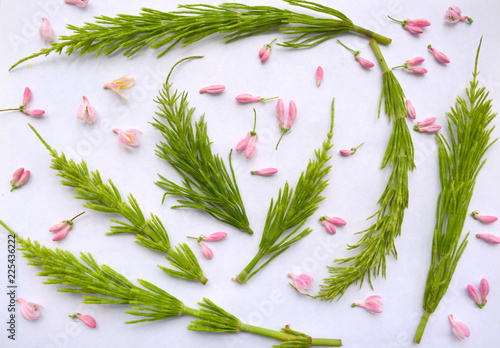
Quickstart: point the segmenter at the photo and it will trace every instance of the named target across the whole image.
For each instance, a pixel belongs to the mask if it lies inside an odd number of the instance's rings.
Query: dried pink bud
[[[40,317],[39,305],[35,304],[36,303],[29,302],[21,298],[16,299],[16,300],[20,305],[21,306],[20,310],[21,314],[25,319],[29,321],[35,320]]]
[[[324,75],[324,71],[322,67],[320,66],[318,66],[316,70],[316,82],[317,86],[320,86],[322,82]]]
[[[416,74],[425,74],[429,71],[423,67],[420,67],[410,66],[406,69]]]
[[[95,109],[90,103],[86,96],[82,96],[84,102],[77,109],[77,117],[80,121],[89,125],[93,124],[96,120],[96,113]]]
[[[431,25],[431,22],[426,19],[420,18],[416,18],[418,19],[408,19],[407,22],[410,26],[411,25],[419,27],[426,27]]]
[[[350,306],[355,307],[359,307],[363,308],[369,312],[375,314],[382,313],[382,309],[380,309],[383,305],[380,301],[381,297],[376,295],[373,295],[368,297],[363,301],[359,303],[354,303]]]
[[[253,175],[269,176],[277,173],[278,171],[278,169],[276,168],[266,168],[262,169],[249,172]]]
[[[429,50],[440,63],[444,63],[445,64],[450,63],[450,59],[442,52],[434,48],[430,45],[428,45]]]
[[[436,117],[429,117],[427,118],[426,118],[422,121],[417,122],[417,126],[421,127],[425,127],[430,125],[434,123],[436,121]]]
[[[416,111],[412,103],[409,99],[406,99],[405,104],[406,106],[407,116],[411,118],[412,119],[416,119]]]
[[[367,68],[371,68],[375,66],[376,65],[372,62],[358,55],[356,55],[355,58],[363,67]]]
[[[500,244],[500,237],[490,234],[476,234],[476,237],[484,240],[492,244]]]
[[[481,222],[486,223],[490,223],[494,222],[498,220],[498,218],[494,216],[484,215],[479,215],[479,212],[477,211],[473,211],[471,215],[472,215],[473,218]]]
[[[84,323],[86,325],[92,328],[94,328],[96,327],[96,323],[95,319],[91,316],[89,315],[85,315],[78,313],[71,315],[68,316],[74,319],[78,319]]]
[[[89,0],[64,0],[65,3],[74,5],[81,8],[85,7],[88,4]]]
[[[256,133],[255,135],[251,135],[246,148],[245,151],[246,158],[251,158],[254,154],[256,150],[256,144],[258,137]]]
[[[286,274],[294,280],[294,285],[291,284],[296,290],[302,294],[307,295],[306,289],[307,290],[308,290],[312,288],[312,284],[314,281],[313,277],[309,275],[304,273],[297,275],[290,273]]]
[[[10,182],[11,186],[11,191],[20,187],[24,185],[29,180],[30,176],[30,171],[28,170],[24,170],[24,168],[18,168],[13,174],[12,178]]]
[[[212,259],[214,255],[213,251],[205,244],[201,242],[200,241],[199,246],[200,246],[202,250],[202,254],[208,259]]]
[[[42,23],[39,29],[39,33],[42,40],[46,42],[54,42],[55,40],[55,35],[50,22],[46,17],[42,17]]]
[[[204,87],[199,90],[200,95],[201,94],[205,93],[212,94],[217,94],[222,92],[225,90],[225,86],[223,85],[213,85],[205,87]]]
[[[418,65],[424,62],[425,60],[424,58],[420,57],[416,57],[406,61],[405,64],[410,65]]]
[[[408,25],[404,25],[403,28],[412,34],[416,35],[421,34],[425,31],[421,28],[421,27],[413,25],[407,24]]]
[[[131,148],[134,147],[139,146],[140,143],[137,137],[138,134],[142,134],[142,132],[138,130],[134,129],[121,130],[117,128],[113,128],[113,132],[118,135],[119,144],[127,148]]]
[[[22,106],[26,106],[28,104],[32,97],[32,93],[29,87],[26,87],[23,94],[23,99]]]
[[[465,339],[465,338],[470,336],[470,331],[467,325],[461,322],[455,321],[452,314],[451,313],[448,317],[450,322],[452,326],[453,333],[455,336],[459,341]]]
[[[208,242],[218,241],[223,239],[227,237],[227,233],[223,232],[217,232],[213,233],[208,236],[204,236],[203,235],[202,240]]]

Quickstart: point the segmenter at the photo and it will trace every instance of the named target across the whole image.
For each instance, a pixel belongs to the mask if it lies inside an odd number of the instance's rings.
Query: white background
[[[377,120],[377,106],[382,80],[378,66],[368,71],[360,67],[349,52],[331,40],[312,49],[292,50],[275,46],[270,60],[263,65],[256,54],[263,45],[284,35],[275,32],[225,45],[220,37],[213,37],[158,59],[150,49],[130,59],[115,53],[112,57],[60,56],[39,57],[8,72],[9,65],[47,45],[40,40],[37,29],[44,15],[50,19],[57,35],[69,34],[66,24],[80,25],[97,15],[136,14],[144,6],[171,12],[177,4],[157,0],[92,2],[84,9],[64,4],[62,0],[1,1],[0,5],[1,57],[0,64],[0,108],[18,107],[26,85],[34,92],[30,107],[46,109],[46,116],[36,120],[15,111],[0,114],[0,218],[21,235],[37,240],[46,246],[92,253],[98,262],[109,265],[132,280],[141,277],[163,288],[193,308],[205,296],[248,323],[278,330],[286,324],[313,337],[342,338],[345,347],[399,348],[415,345],[411,342],[420,317],[425,280],[429,264],[437,195],[439,190],[436,146],[433,135],[411,132],[415,147],[417,168],[410,176],[410,206],[406,212],[402,236],[397,239],[398,260],[388,256],[387,279],[374,279],[373,288],[352,286],[338,302],[328,303],[301,296],[288,286],[287,272],[307,272],[315,278],[312,294],[316,293],[333,260],[354,254],[345,248],[359,239],[355,234],[374,223],[365,219],[377,211],[377,202],[391,170],[379,168],[391,129],[384,114]],[[480,62],[480,82],[489,89],[498,112],[500,68],[498,64],[500,34],[496,27],[500,5],[495,1],[393,1],[333,2],[319,1],[342,11],[358,24],[393,38],[393,44],[382,48],[390,67],[416,56],[423,56],[429,73],[421,77],[399,70],[395,72],[420,119],[434,115],[444,126],[447,112],[468,84],[479,39],[485,35]],[[217,334],[186,331],[191,318],[186,316],[157,322],[127,325],[126,306],[83,306],[80,295],[57,293],[58,286],[41,284],[44,280],[17,252],[17,296],[43,305],[41,318],[29,323],[17,313],[16,342],[7,339],[7,233],[0,233],[0,346],[5,347],[211,347],[270,347],[278,341],[249,334]],[[177,202],[172,196],[161,206],[162,190],[153,184],[158,173],[179,180],[172,168],[153,154],[161,135],[149,124],[156,110],[154,100],[173,62],[190,55],[204,55],[205,59],[187,62],[177,68],[173,76],[174,87],[188,91],[190,104],[197,109],[195,118],[205,113],[214,151],[226,159],[231,148],[252,128],[252,107],[257,108],[259,141],[256,155],[248,161],[241,153],[234,157],[237,178],[255,235],[250,237],[197,211],[168,209]],[[209,281],[206,286],[169,277],[155,265],[166,265],[165,258],[134,243],[134,236],[108,236],[110,215],[87,210],[64,241],[53,242],[49,227],[84,210],[70,189],[61,185],[52,168],[49,154],[26,124],[32,123],[51,145],[75,159],[84,158],[92,170],[98,169],[104,178],[112,178],[123,194],[133,193],[145,212],[154,212],[163,219],[173,243],[188,242],[198,256]],[[467,216],[464,232],[471,231],[470,243],[459,264],[447,294],[429,322],[420,347],[496,347],[500,339],[499,323],[500,283],[498,276],[498,248],[474,237],[476,233],[498,233],[498,224],[483,225]],[[286,180],[293,184],[327,134],[331,98],[336,97],[334,146],[326,198],[306,225],[314,230],[244,285],[230,281],[256,253],[269,202]],[[497,144],[487,153],[488,161],[479,177],[470,210],[500,216],[498,175],[500,149]],[[285,136],[278,152],[273,149],[280,133],[274,113],[275,101],[254,105],[238,105],[233,98],[243,92],[295,101],[299,111],[293,132]],[[194,241],[185,238],[225,230],[230,236],[222,242],[210,244],[216,254],[212,260],[204,260]],[[387,13],[400,19],[423,17],[433,22],[423,35],[413,36],[386,18]],[[466,293],[467,283],[477,286],[482,277],[489,279],[492,288],[487,306],[480,311]],[[124,101],[102,84],[129,73],[138,81]],[[130,151],[119,145],[113,127],[141,129],[141,146]],[[86,95],[97,110],[99,120],[91,127],[76,120],[76,109]],[[349,305],[373,294],[382,296],[384,313],[375,315]],[[447,6],[460,5],[464,14],[474,18],[474,23],[445,24],[444,15]],[[321,215],[341,216],[349,223],[331,236],[317,222]],[[27,185],[11,193],[9,183],[13,171],[20,166],[32,171],[32,177]],[[362,57],[376,61],[365,38],[347,34],[340,37],[347,45],[362,51]],[[470,325],[471,337],[459,343],[452,334],[447,314]],[[94,315],[99,327],[93,330],[66,317],[76,312]],[[426,49],[428,43],[450,55],[451,64],[438,64]],[[225,84],[228,89],[219,96],[199,95],[198,89],[211,84]],[[273,166],[279,168],[279,174],[267,178],[248,175],[250,170]],[[366,143],[353,157],[342,158],[337,151],[361,144]],[[320,64],[326,73],[322,87],[315,86],[314,72]],[[289,8],[286,3],[270,0],[264,4]]]

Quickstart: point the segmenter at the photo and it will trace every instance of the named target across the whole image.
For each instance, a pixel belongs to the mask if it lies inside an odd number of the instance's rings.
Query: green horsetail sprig
[[[212,35],[221,34],[227,43],[243,38],[275,30],[281,30],[285,35],[294,37],[280,44],[287,47],[302,48],[315,46],[342,33],[350,31],[375,39],[382,44],[391,44],[390,39],[358,26],[342,13],[326,6],[303,0],[285,0],[288,4],[331,16],[330,18],[319,18],[269,6],[252,6],[236,3],[227,3],[216,6],[203,4],[187,5],[180,5],[178,11],[166,12],[146,8],[138,15],[130,15],[120,14],[115,17],[98,16],[95,23],[86,23],[81,27],[67,25],[74,34],[61,36],[56,43],[18,61],[10,69],[25,61],[42,55],[46,56],[54,52],[70,55],[75,52],[82,54],[107,55],[117,52],[129,57],[141,52],[144,48],[161,49],[160,57],[178,45],[185,47]]]
[[[83,206],[90,209],[106,213],[114,213],[120,215],[129,222],[112,219],[117,225],[111,227],[110,235],[117,234],[134,234],[137,243],[149,249],[167,254],[166,257],[175,269],[159,266],[165,273],[185,279],[201,281],[204,285],[207,280],[194,254],[187,244],[182,243],[177,247],[172,247],[167,231],[159,218],[152,213],[148,220],[133,195],[129,195],[125,201],[118,189],[110,179],[104,181],[98,171],[89,171],[86,161],[76,162],[67,158],[64,153],[60,154],[45,141],[32,125],[30,127],[47,149],[52,157],[52,163],[51,168],[57,171],[63,185],[72,187],[77,195],[75,198],[87,201]]]

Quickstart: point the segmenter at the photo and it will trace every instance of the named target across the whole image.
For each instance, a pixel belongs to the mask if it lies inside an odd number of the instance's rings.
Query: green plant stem
[[[420,343],[421,340],[423,335],[428,321],[432,313],[427,311],[424,311],[424,312],[417,328],[417,330],[414,337],[414,342],[416,343]]]
[[[257,253],[244,269],[234,278],[235,281],[241,284],[245,283],[248,279],[247,278],[248,276],[257,264],[265,255],[265,253],[264,253],[259,250]]]
[[[6,109],[1,109],[0,112],[7,111],[20,111],[20,108],[10,108]]]
[[[378,43],[383,45],[387,45],[391,44],[392,40],[392,39],[389,38],[362,27],[353,24],[351,28],[351,31],[374,40]]]

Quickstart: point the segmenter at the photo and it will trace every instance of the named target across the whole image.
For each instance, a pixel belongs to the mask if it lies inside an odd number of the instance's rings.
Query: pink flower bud
[[[252,135],[249,140],[246,148],[245,151],[246,158],[251,158],[254,154],[256,150],[256,144],[258,137],[257,135]]]
[[[227,237],[227,233],[223,232],[217,232],[213,233],[208,236],[203,236],[202,239],[204,241],[210,242],[217,241],[221,240]]]
[[[266,45],[262,48],[264,48],[264,50],[261,56],[260,56],[261,60],[262,63],[266,62],[269,58],[271,54],[272,50],[272,48],[270,46]],[[260,55],[260,51],[259,54]]]
[[[416,111],[412,103],[409,99],[406,99],[405,104],[406,106],[407,116],[411,118],[412,119],[416,119]]]
[[[334,234],[336,233],[336,228],[334,224],[326,220],[327,219],[323,220],[320,219],[321,225],[323,225],[328,233],[333,235]]]
[[[490,289],[490,286],[488,281],[484,278],[482,279],[481,279],[479,287],[479,292],[481,299],[481,303],[483,307],[487,302],[487,297],[489,293]]]
[[[306,295],[307,294],[306,290],[308,290],[312,288],[312,284],[314,281],[313,277],[307,274],[302,273],[304,274],[297,275],[290,273],[286,274],[291,278],[293,279],[294,283],[293,287],[299,292],[302,294]]]
[[[20,305],[21,306],[20,310],[21,314],[26,320],[30,321],[35,320],[40,316],[39,305],[35,304],[36,303],[29,302],[21,298],[16,299],[16,300]]]
[[[26,106],[28,104],[32,97],[32,93],[29,87],[26,87],[24,91],[23,98],[22,106]]]
[[[214,255],[212,250],[207,246],[204,243],[200,242],[199,245],[200,246],[202,250],[202,254],[208,259],[212,259]]]
[[[424,62],[425,60],[424,58],[420,57],[417,57],[413,58],[407,61],[406,62],[407,65],[418,65]]]
[[[446,12],[446,19],[448,23],[455,23],[459,21],[460,21],[461,15],[461,9],[457,6],[452,6],[448,8]]]
[[[255,102],[259,102],[263,99],[259,96],[254,96],[250,94],[241,94],[235,97],[235,99],[240,103],[248,103]]]
[[[316,70],[316,82],[317,86],[320,86],[322,82],[324,76],[324,72],[322,67],[320,66],[318,66]]]
[[[45,111],[43,110],[35,109],[33,110],[23,110],[22,112],[25,114],[36,118],[37,117],[44,115]]]
[[[430,45],[428,45],[429,50],[440,63],[444,63],[445,64],[450,63],[450,59],[442,52],[434,48]]]
[[[427,117],[429,118],[425,118],[423,121],[417,122],[417,125],[420,127],[425,127],[430,125],[436,121],[436,117]]]
[[[416,19],[411,19],[407,20],[407,22],[410,26],[411,25],[419,27],[426,27],[431,25],[431,22],[426,19],[418,18]]]
[[[30,171],[28,170],[24,170],[24,168],[18,168],[13,174],[12,178],[10,182],[11,186],[11,191],[20,187],[24,185],[29,180],[30,176]]]
[[[407,69],[416,74],[425,74],[429,71],[423,67],[408,66]]]
[[[95,319],[91,316],[89,315],[85,315],[78,313],[71,315],[68,316],[74,319],[78,319],[84,323],[86,325],[92,328],[94,328],[96,327],[96,323]]]
[[[112,130],[116,134],[118,134],[118,138],[120,145],[121,145],[128,148],[139,146],[140,143],[137,136],[138,134],[142,134],[142,132],[138,130],[134,129],[121,130],[117,128],[116,128]]]
[[[339,217],[330,217],[326,216],[323,218],[328,221],[337,226],[344,226],[346,225],[346,221]]]
[[[205,87],[204,87],[199,90],[200,95],[201,94],[205,93],[212,94],[217,94],[222,92],[225,90],[225,86],[223,85],[213,85]]]
[[[433,125],[435,124],[424,127],[420,127],[418,130],[418,132],[425,133],[433,133],[438,132],[441,128],[441,126],[439,125]]]
[[[407,24],[403,26],[403,28],[412,34],[419,35],[417,34],[422,34],[424,31],[421,27],[409,24]]]
[[[282,99],[281,98],[277,100],[276,108],[276,112],[278,119],[279,123],[279,127],[283,127],[285,122],[285,112],[284,103]]]
[[[498,220],[498,218],[494,216],[484,215],[479,215],[479,212],[477,211],[473,211],[471,215],[472,215],[473,218],[481,222],[486,223],[490,223],[494,222]]]
[[[245,149],[246,148],[251,137],[251,134],[248,134],[246,137],[238,142],[236,147],[236,151],[241,151]]]
[[[64,0],[65,3],[74,5],[81,8],[85,7],[88,4],[89,0]]]
[[[71,230],[73,228],[72,224],[69,223],[67,224],[59,230],[56,233],[52,239],[54,241],[59,241],[65,238]]]
[[[289,103],[288,113],[288,117],[286,125],[286,127],[289,131],[291,128],[293,123],[297,116],[297,108],[295,103],[292,99]]]
[[[77,117],[80,121],[89,125],[93,124],[96,120],[96,113],[95,109],[90,103],[87,98],[88,97],[83,96],[84,103],[80,105],[77,109]]]
[[[64,220],[52,226],[49,230],[49,232],[58,232],[64,228],[65,228],[71,223],[68,220]]]
[[[277,173],[278,171],[278,169],[274,168],[266,168],[262,169],[249,172],[253,175],[269,176]]]
[[[376,65],[372,62],[358,55],[356,55],[355,58],[363,67],[367,68],[371,68],[375,66]]]
[[[42,40],[46,42],[51,42],[55,41],[55,35],[50,22],[46,17],[42,17],[42,23],[39,29],[39,33]]]
[[[16,184],[20,179],[22,175],[24,172],[24,168],[19,168],[15,170],[12,176],[10,183],[12,185]]]
[[[474,301],[476,304],[477,305],[481,307],[481,303],[479,295],[475,287],[474,286],[469,284],[467,287],[467,291],[469,295]]]
[[[344,149],[339,151],[342,156],[349,156],[354,154],[355,152],[356,151]]]
[[[452,314],[451,313],[448,317],[450,322],[452,326],[453,333],[455,336],[459,341],[465,339],[465,338],[470,336],[470,331],[467,325],[461,322],[455,321]]]
[[[369,312],[375,314],[382,313],[382,309],[381,308],[383,304],[380,302],[381,297],[376,295],[373,295],[368,297],[363,301],[359,303],[354,303],[353,302],[352,307],[359,307],[363,308]]]
[[[476,237],[484,240],[492,244],[500,244],[500,237],[490,234],[476,234]]]

